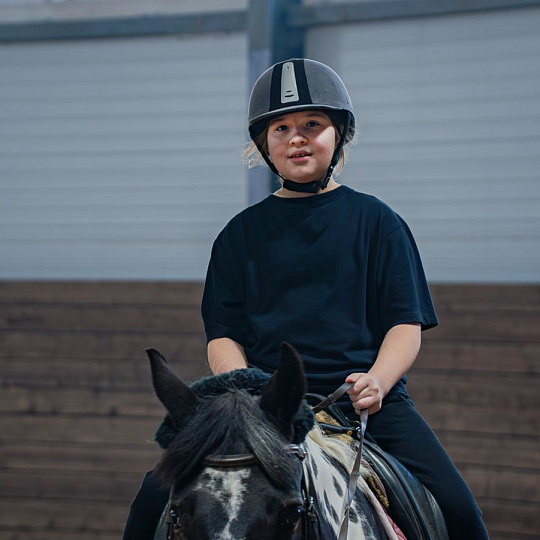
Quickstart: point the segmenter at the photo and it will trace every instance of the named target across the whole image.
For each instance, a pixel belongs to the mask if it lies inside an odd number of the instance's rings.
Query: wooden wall
[[[492,540],[540,539],[540,286],[476,286],[443,285],[431,287],[441,322],[439,327],[426,333],[421,353],[411,373],[409,391],[421,412],[435,430],[475,494],[484,515]]]
[[[0,538],[8,540],[66,540],[75,537],[85,540],[119,539],[129,506],[144,471],[151,467],[160,454],[150,439],[164,411],[150,389],[150,375],[144,349],[152,345],[162,351],[179,374],[193,380],[206,372],[203,335],[199,315],[201,284],[174,283],[0,282]],[[425,334],[423,349],[411,375],[410,391],[418,407],[438,433],[478,498],[493,540],[519,540],[539,538],[540,524],[540,286],[483,286],[439,285],[432,287],[442,326]]]

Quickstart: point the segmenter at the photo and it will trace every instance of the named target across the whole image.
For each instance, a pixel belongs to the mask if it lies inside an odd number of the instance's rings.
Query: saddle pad
[[[388,498],[389,504],[387,510],[389,515],[407,538],[417,540],[449,540],[448,534],[444,518],[438,505],[431,493],[395,458],[381,449],[374,441],[364,439],[363,458],[375,472],[384,487],[384,495]],[[317,420],[328,423],[334,423],[338,425],[350,425],[350,423],[337,407],[328,407],[323,417],[318,416],[322,413],[317,413]],[[351,444],[355,444],[352,438],[345,435],[336,435],[348,439]]]

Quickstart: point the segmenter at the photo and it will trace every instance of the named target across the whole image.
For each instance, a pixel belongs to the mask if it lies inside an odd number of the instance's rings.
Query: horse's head
[[[297,538],[302,507],[301,484],[302,464],[292,445],[295,419],[302,402],[306,386],[302,361],[291,345],[282,344],[278,368],[265,385],[260,396],[255,396],[233,384],[219,395],[201,396],[180,380],[167,365],[165,360],[154,348],[147,351],[151,361],[154,389],[174,422],[174,435],[155,471],[164,484],[171,489],[171,508],[178,525],[178,538],[185,540],[284,540]]]

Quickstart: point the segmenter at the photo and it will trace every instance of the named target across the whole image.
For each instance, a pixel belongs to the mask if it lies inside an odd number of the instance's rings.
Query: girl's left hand
[[[347,392],[351,400],[356,413],[359,415],[361,410],[367,409],[369,414],[373,414],[381,409],[384,395],[379,380],[368,373],[352,373],[346,378],[345,382],[354,382],[354,384]]]

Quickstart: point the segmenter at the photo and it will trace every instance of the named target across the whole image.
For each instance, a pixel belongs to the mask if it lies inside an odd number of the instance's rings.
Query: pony
[[[169,368],[164,357],[156,349],[148,349],[154,390],[169,414],[155,436],[165,450],[154,472],[171,493],[169,501],[154,539],[196,540],[337,540],[345,509],[344,498],[348,489],[349,478],[347,467],[354,459],[354,450],[339,447],[348,444],[336,442],[326,448],[321,431],[314,424],[313,414],[305,402],[306,382],[302,360],[292,346],[281,344],[278,367],[272,376],[251,368],[202,379],[189,387]],[[363,489],[360,481],[348,512],[348,538],[356,540],[379,540],[396,537],[369,489]]]

